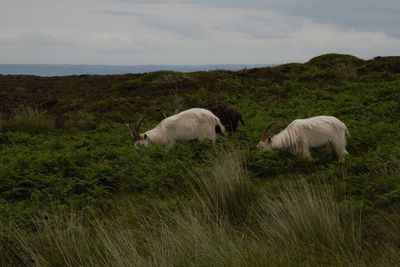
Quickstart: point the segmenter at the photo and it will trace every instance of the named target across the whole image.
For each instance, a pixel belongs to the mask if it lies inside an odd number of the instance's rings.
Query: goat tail
[[[226,134],[226,129],[225,128],[220,121],[219,118],[216,118],[216,123],[217,125],[216,126],[220,127],[221,131],[225,136]]]
[[[345,125],[345,134],[348,138],[349,137],[351,136],[349,131],[347,127]]]
[[[244,124],[244,122],[242,118],[242,116],[240,113],[239,117],[239,121],[240,121],[243,126]]]

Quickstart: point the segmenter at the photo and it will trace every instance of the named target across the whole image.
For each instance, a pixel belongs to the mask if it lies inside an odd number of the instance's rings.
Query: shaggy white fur
[[[345,157],[348,153],[346,149],[346,136],[349,132],[345,124],[335,117],[331,116],[317,116],[312,118],[302,119],[297,119],[290,123],[286,128],[276,135],[271,138],[266,139],[265,141],[261,140],[258,145],[259,148],[265,151],[269,151],[282,148],[288,148],[291,152],[304,158],[312,158],[309,149],[315,147],[328,146],[336,155],[339,161],[344,161]]]
[[[221,123],[218,117],[208,110],[200,108],[193,108],[181,112],[175,115],[166,118],[160,122],[157,126],[150,130],[140,134],[140,140],[136,140],[134,144],[150,145],[148,144],[165,145],[171,148],[177,140],[182,140],[199,139],[197,140],[209,139],[215,142],[216,138],[216,126],[220,127],[222,132],[225,132],[225,128]]]

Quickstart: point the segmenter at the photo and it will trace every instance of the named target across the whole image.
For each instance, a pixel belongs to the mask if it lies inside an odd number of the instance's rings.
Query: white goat
[[[271,123],[265,128],[260,141],[257,147],[264,151],[270,151],[282,148],[287,148],[294,154],[306,158],[311,159],[310,148],[326,146],[333,152],[335,153],[339,161],[344,161],[345,157],[348,153],[346,150],[346,136],[349,132],[345,124],[335,117],[331,116],[317,116],[312,118],[302,119],[297,119],[290,123],[284,130],[272,137],[267,137],[268,131],[277,126],[277,123]]]
[[[129,124],[127,124],[131,137],[135,144],[145,145],[146,146],[150,144],[161,145],[165,145],[168,147],[174,146],[175,142],[179,140],[185,140],[196,139],[200,140],[205,139],[211,139],[215,144],[216,136],[216,127],[219,127],[224,134],[225,130],[218,117],[208,110],[200,108],[192,108],[166,118],[159,123],[156,127],[144,133],[140,133],[140,126],[143,120],[143,118],[137,123],[133,131],[131,129]]]

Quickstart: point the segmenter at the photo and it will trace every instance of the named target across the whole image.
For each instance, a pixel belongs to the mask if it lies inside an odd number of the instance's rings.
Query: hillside
[[[252,68],[270,66],[267,64],[254,64],[250,65],[246,64],[231,64],[199,65],[120,65],[73,65],[65,64],[67,65],[53,64],[0,64],[0,74],[6,75],[13,74],[34,75],[47,77],[54,76],[65,76],[86,74],[95,75],[110,75],[115,74],[138,73],[152,72],[162,70],[166,70],[183,72],[206,71],[222,69],[229,70],[238,70],[246,68]]]
[[[0,228],[0,265],[111,265],[128,266],[130,261],[142,266],[232,265],[242,266],[270,264],[274,266],[328,264],[339,266],[394,266],[400,262],[400,212],[400,101],[400,57],[379,57],[366,61],[350,55],[328,54],[314,58],[303,64],[296,63],[237,71],[215,71],[186,73],[163,71],[142,74],[51,77],[0,75]],[[170,114],[181,99],[186,99],[184,108],[203,107],[210,103],[230,102],[241,112],[245,122],[237,132],[218,138],[216,147],[205,141],[179,142],[172,150],[156,147],[134,148],[124,123],[137,121],[143,114],[148,115],[142,127],[145,131],[156,125],[161,119],[156,107]],[[263,127],[274,120],[285,126],[296,118],[305,118],[318,115],[331,115],[340,118],[349,128],[348,150],[350,155],[343,164],[334,161],[325,149],[314,149],[312,161],[301,160],[284,150],[264,153],[256,149]],[[241,261],[231,261],[239,250]],[[72,247],[62,245],[79,239]],[[89,229],[104,229],[100,233]]]

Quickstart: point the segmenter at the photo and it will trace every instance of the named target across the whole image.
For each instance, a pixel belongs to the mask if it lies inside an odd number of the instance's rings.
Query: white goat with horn
[[[334,153],[339,161],[344,161],[345,157],[348,153],[346,150],[346,136],[349,132],[345,124],[335,117],[331,116],[317,116],[305,119],[297,119],[293,121],[283,130],[272,137],[268,137],[268,132],[277,126],[276,122],[269,124],[264,130],[260,141],[257,147],[264,151],[270,151],[283,148],[286,148],[294,154],[304,158],[311,159],[310,148],[326,146]]]
[[[150,144],[161,145],[165,145],[168,147],[172,147],[177,140],[182,140],[199,139],[197,140],[210,139],[215,143],[216,137],[216,127],[220,128],[222,132],[225,132],[225,128],[221,123],[218,117],[208,110],[200,108],[192,108],[166,118],[159,123],[156,127],[144,133],[140,133],[140,127],[144,118],[138,121],[132,130],[129,124],[127,124],[131,137],[136,145],[138,144],[146,146]]]

